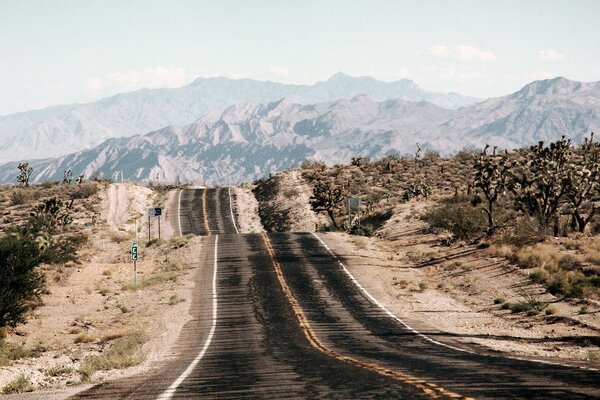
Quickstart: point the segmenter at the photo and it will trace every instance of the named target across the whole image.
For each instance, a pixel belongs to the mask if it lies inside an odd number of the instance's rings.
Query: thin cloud
[[[91,78],[86,81],[86,87],[92,91],[100,91],[107,88],[127,89],[140,88],[181,87],[199,75],[192,73],[181,67],[165,67],[159,66],[137,71],[133,70],[122,72],[111,73],[104,76]]]
[[[538,54],[538,59],[541,61],[545,62],[562,61],[566,58],[565,57],[564,55],[556,51],[552,50],[543,50],[545,51],[540,51]]]
[[[287,77],[289,74],[289,70],[283,67],[282,67],[275,65],[269,65],[268,68],[269,71],[274,74],[278,76]]]
[[[467,45],[450,46],[442,45],[437,45],[429,48],[429,54],[440,58],[454,59],[460,61],[492,61],[496,59],[495,55],[492,51],[479,49],[475,47]]]

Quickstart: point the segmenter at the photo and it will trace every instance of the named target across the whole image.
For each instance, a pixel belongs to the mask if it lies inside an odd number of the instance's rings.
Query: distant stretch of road
[[[600,398],[600,372],[592,370],[466,352],[439,343],[414,331],[386,312],[354,281],[345,268],[316,235],[308,233],[238,234],[228,188],[186,189],[179,194],[177,231],[204,236],[192,309],[193,318],[184,328],[171,357],[159,364],[152,373],[97,386],[80,394],[76,398],[182,399],[295,398],[351,399],[356,398],[405,399],[420,398],[567,399]]]

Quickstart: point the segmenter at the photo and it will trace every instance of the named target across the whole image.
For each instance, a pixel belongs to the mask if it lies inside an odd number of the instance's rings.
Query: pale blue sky
[[[452,91],[480,97],[499,96],[515,91],[530,81],[559,75],[582,81],[600,81],[600,1],[350,1],[275,0],[271,1],[124,1],[59,1],[0,0],[0,115],[57,104],[94,100],[112,94],[144,87],[172,87],[184,85],[198,76],[246,77],[296,83],[314,83],[340,71],[356,76],[369,75],[387,81],[407,77],[428,90]]]

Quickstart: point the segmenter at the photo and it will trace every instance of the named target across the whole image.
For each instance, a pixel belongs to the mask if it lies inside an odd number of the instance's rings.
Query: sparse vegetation
[[[142,362],[144,358],[144,354],[141,350],[142,345],[147,341],[147,335],[141,331],[131,331],[115,339],[109,349],[101,355],[89,357],[85,360],[78,372],[81,376],[82,381],[86,382],[91,380],[95,372],[101,370],[124,369],[136,365]]]
[[[21,375],[5,386],[2,390],[2,394],[11,394],[29,392],[33,391],[33,386],[28,378],[24,375]]]

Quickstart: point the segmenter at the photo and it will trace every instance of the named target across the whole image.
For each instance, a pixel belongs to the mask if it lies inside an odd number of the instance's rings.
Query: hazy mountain
[[[113,177],[121,170],[126,178],[138,180],[156,179],[157,174],[161,181],[173,181],[178,177],[183,181],[203,179],[220,183],[245,181],[266,175],[271,172],[298,165],[307,158],[316,158],[330,163],[347,162],[356,155],[375,157],[412,151],[417,141],[423,146],[447,154],[468,146],[482,147],[486,143],[511,148],[557,139],[563,135],[577,139],[600,129],[600,83],[583,83],[558,78],[531,83],[515,93],[456,110],[444,109],[426,101],[412,102],[396,99],[379,102],[365,96],[322,103],[303,105],[286,99],[258,105],[240,104],[206,114],[190,125],[172,126],[146,134],[129,138],[111,139],[92,149],[57,158],[32,162],[35,181],[60,180],[65,169],[70,169],[76,174],[83,172],[89,177],[99,173],[104,177]],[[15,182],[16,162],[0,166],[0,182]]]
[[[598,132],[600,128],[600,82],[587,83],[572,81],[562,77],[552,79],[534,81],[511,95],[495,98],[455,111],[448,121],[428,129],[431,136],[430,140],[440,148],[455,148],[457,144],[481,147],[488,143],[505,148],[513,148],[542,141],[554,140],[564,135],[578,141],[593,131]]]
[[[0,162],[23,159],[31,159],[57,156],[92,147],[111,137],[127,137],[148,132],[169,125],[180,125],[190,123],[208,112],[241,103],[262,103],[275,101],[284,97],[296,102],[307,104],[352,97],[363,94],[377,100],[396,98],[412,101],[426,100],[443,107],[452,109],[475,103],[478,99],[459,95],[455,93],[445,94],[425,91],[408,79],[387,83],[368,77],[351,77],[338,72],[326,81],[310,85],[293,85],[247,79],[234,80],[225,78],[201,78],[182,88],[168,89],[144,89],[107,98],[93,103],[58,106],[45,109],[0,116]]]
[[[70,169],[76,174],[83,173],[88,177],[98,174],[105,177],[113,177],[120,170],[126,178],[144,180],[158,176],[161,181],[206,179],[211,182],[241,181],[256,178],[271,172],[297,165],[311,156],[332,162],[349,160],[355,154],[378,155],[404,148],[414,142],[414,133],[433,123],[440,122],[448,118],[452,112],[427,102],[412,103],[397,99],[377,102],[365,96],[358,96],[353,99],[307,105],[293,103],[286,99],[259,105],[245,104],[232,106],[220,111],[209,113],[190,125],[169,127],[140,136],[109,139],[97,147],[54,159],[32,161],[34,181],[62,179],[64,170]],[[14,181],[16,166],[15,162],[0,166],[0,181]]]

